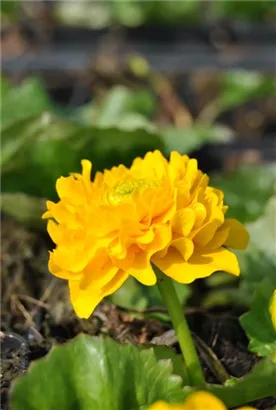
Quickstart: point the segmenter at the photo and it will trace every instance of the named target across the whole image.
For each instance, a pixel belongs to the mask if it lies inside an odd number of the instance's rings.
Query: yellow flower
[[[270,305],[269,309],[273,326],[276,331],[276,289],[275,289],[272,296],[270,303]]]
[[[136,158],[129,169],[122,165],[96,174],[94,181],[90,181],[91,163],[87,160],[82,161],[83,174],[73,174],[67,178],[62,177],[57,180],[56,189],[60,199],[58,203],[47,201],[47,212],[42,216],[48,219],[48,232],[57,246],[50,254],[49,269],[52,274],[69,281],[71,301],[78,316],[86,319],[104,297],[116,291],[128,277],[132,276],[145,285],[155,285],[156,276],[151,264],[152,262],[167,275],[181,283],[189,283],[198,278],[207,277],[219,269],[235,275],[239,275],[239,266],[236,256],[225,247],[246,248],[248,240],[248,234],[241,223],[233,219],[224,219],[227,208],[223,203],[223,192],[208,185],[208,176],[197,169],[197,161],[173,151],[168,162],[159,151],[150,152],[143,158]]]
[[[227,410],[227,409],[223,402],[211,394],[207,392],[202,391],[200,392],[196,392],[189,396],[183,404],[169,404],[162,401],[157,402],[147,410]],[[254,410],[254,408],[250,407],[242,407],[236,410]]]

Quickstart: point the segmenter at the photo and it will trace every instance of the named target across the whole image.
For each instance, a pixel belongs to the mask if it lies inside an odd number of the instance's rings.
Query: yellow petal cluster
[[[224,219],[228,207],[223,204],[223,192],[208,185],[208,176],[198,169],[196,160],[172,151],[169,162],[159,151],[148,152],[144,158],[136,158],[129,169],[122,165],[95,175],[94,181],[90,180],[92,164],[87,160],[82,160],[82,174],[73,174],[66,178],[62,177],[57,180],[56,189],[60,200],[56,203],[47,200],[47,210],[42,218],[49,218],[47,229],[57,248],[50,254],[49,269],[52,274],[69,281],[71,301],[78,316],[86,319],[104,297],[116,291],[128,277],[132,276],[145,285],[155,285],[156,277],[152,263],[167,275],[179,282],[187,284],[198,278],[207,277],[219,269],[235,275],[239,275],[239,266],[236,256],[226,248],[246,248],[248,240],[248,234],[241,223],[233,219]]]
[[[270,310],[271,320],[274,328],[276,331],[276,289],[275,289],[272,296],[270,303],[269,312]]]
[[[183,404],[169,404],[162,401],[157,402],[147,410],[227,410],[227,409],[223,402],[219,399],[213,395],[209,393],[204,391],[200,391],[190,395]],[[242,407],[235,410],[257,410],[251,407]]]

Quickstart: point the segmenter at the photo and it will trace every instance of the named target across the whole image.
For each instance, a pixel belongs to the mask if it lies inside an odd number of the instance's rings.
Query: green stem
[[[205,382],[204,377],[200,363],[193,341],[183,310],[180,303],[172,281],[169,277],[165,275],[154,265],[154,269],[157,275],[157,285],[167,308],[175,330],[186,366],[189,381],[192,386],[201,387],[205,387]]]

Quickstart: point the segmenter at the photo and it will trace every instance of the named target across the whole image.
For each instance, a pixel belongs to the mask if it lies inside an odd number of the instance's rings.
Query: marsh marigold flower
[[[92,164],[87,160],[82,161],[82,174],[73,174],[66,178],[62,177],[57,180],[56,189],[60,199],[57,203],[47,201],[47,211],[42,218],[51,218],[48,222],[48,231],[52,239],[56,244],[56,249],[50,253],[49,268],[51,274],[69,281],[71,301],[78,316],[87,318],[102,299],[116,291],[131,275],[144,285],[155,285],[156,276],[151,263],[155,264],[163,272],[178,282],[186,284],[198,278],[206,277],[219,270],[235,275],[239,275],[239,266],[236,256],[226,248],[246,248],[249,237],[242,224],[233,219],[224,219],[227,208],[223,203],[223,192],[208,185],[208,176],[197,169],[197,161],[173,151],[168,162],[159,151],[148,152],[144,158],[136,158],[129,169],[122,165],[95,175],[94,182],[90,180]]]
[[[270,303],[269,309],[271,317],[271,320],[274,328],[276,331],[276,288],[273,292],[273,294]]]
[[[213,395],[207,392],[201,391],[203,392],[197,392],[190,395],[183,404],[169,404],[161,401],[157,402],[147,410],[227,410],[226,406],[224,405],[222,401]],[[257,410],[248,406],[246,407],[242,407],[236,410]]]

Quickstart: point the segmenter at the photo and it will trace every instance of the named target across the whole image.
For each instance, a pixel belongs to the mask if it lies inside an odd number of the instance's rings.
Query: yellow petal
[[[212,220],[213,221],[208,222],[196,231],[196,232],[195,236],[193,231],[190,236],[192,238],[194,243],[199,246],[202,247],[206,246],[211,240],[214,236],[217,229],[218,229],[218,225],[216,221]]]
[[[159,401],[155,403],[147,410],[186,410],[185,404],[170,404],[163,401]]]
[[[194,228],[199,228],[203,223],[206,217],[207,212],[203,204],[198,202],[194,204],[193,204],[192,208],[194,211],[195,215],[195,219]]]
[[[207,246],[208,250],[214,250],[221,247],[225,242],[228,236],[229,232],[229,228],[225,228],[224,225],[223,226],[219,228],[216,232],[214,236],[208,244]]]
[[[246,230],[243,224],[238,221],[235,219],[226,219],[223,225],[223,227],[230,228],[228,236],[225,245],[235,249],[244,249],[247,247],[249,239],[249,234]]]
[[[86,179],[90,181],[90,177],[92,168],[92,163],[88,160],[85,159],[81,161],[82,169],[82,174]]]
[[[236,410],[258,410],[255,408],[246,406],[246,407],[237,408]]]
[[[189,261],[188,260],[191,256],[193,254],[194,248],[193,242],[190,239],[182,237],[183,238],[179,238],[172,241],[171,246],[179,251],[185,261]]]
[[[50,255],[48,264],[48,268],[51,273],[55,276],[61,279],[74,280],[80,280],[83,276],[82,272],[72,272],[68,270],[61,269],[58,265],[55,264],[53,256],[53,252],[50,252]]]
[[[186,172],[185,177],[186,181],[188,181],[190,189],[191,188],[192,188],[197,176],[198,168],[197,160],[195,159],[190,159],[187,164]]]
[[[220,399],[210,393],[203,391],[200,391],[193,393],[186,399],[184,403],[180,404],[170,404],[163,401],[158,401],[148,409],[150,410],[227,410],[226,406],[223,403]],[[257,410],[251,407],[243,407],[235,410]]]
[[[101,302],[104,297],[109,295],[113,293],[120,288],[125,281],[128,277],[128,274],[120,270],[108,284],[102,288],[96,288],[94,281],[89,285],[84,288],[81,288],[81,281],[74,281],[70,280],[69,282],[70,296],[72,304],[77,315],[81,318],[88,318],[93,312],[97,305]]]
[[[273,326],[276,332],[276,289],[275,289],[272,296],[269,309],[271,317],[271,319]]]
[[[147,244],[151,243],[154,239],[154,233],[152,229],[149,229],[149,230],[139,237],[136,242],[139,244],[144,245],[142,244]]]
[[[57,179],[56,184],[56,190],[58,194],[59,198],[74,198],[77,192],[77,186],[76,184],[77,182],[72,175],[68,177],[61,177]]]
[[[152,259],[153,263],[163,272],[178,282],[185,284],[193,282],[195,279],[207,277],[216,271],[225,271],[234,275],[239,275],[240,271],[236,255],[224,248],[219,248],[218,250],[205,254],[200,254],[194,253],[190,258],[188,262],[186,262],[180,253],[175,248],[170,248],[164,258],[159,258],[154,255]]]
[[[173,232],[177,233],[182,236],[188,236],[193,227],[195,220],[195,215],[194,211],[190,208],[185,208],[176,212],[175,216],[173,220],[172,225]]]
[[[54,243],[58,244],[60,241],[62,237],[60,229],[58,224],[52,220],[49,220],[47,224],[47,230],[50,236]]]
[[[155,285],[156,281],[156,276],[152,268],[150,261],[150,254],[148,254],[144,252],[140,252],[135,255],[135,257],[134,262],[130,268],[128,268],[127,273],[132,276],[136,279],[141,283],[145,285],[150,286]]]
[[[213,395],[209,393],[204,391],[200,391],[192,394],[187,398],[184,404],[183,409],[184,410],[227,410],[226,406],[224,405],[222,401]]]
[[[115,276],[119,269],[111,263],[113,262],[105,255],[100,253],[84,268],[83,272],[84,276],[81,285],[82,288],[88,286],[88,284],[94,282],[96,287],[102,287],[108,284]]]
[[[52,217],[52,212],[51,212],[53,208],[56,204],[53,202],[48,200],[47,199],[46,204],[47,211],[43,213],[42,218],[42,219],[46,219]]]

